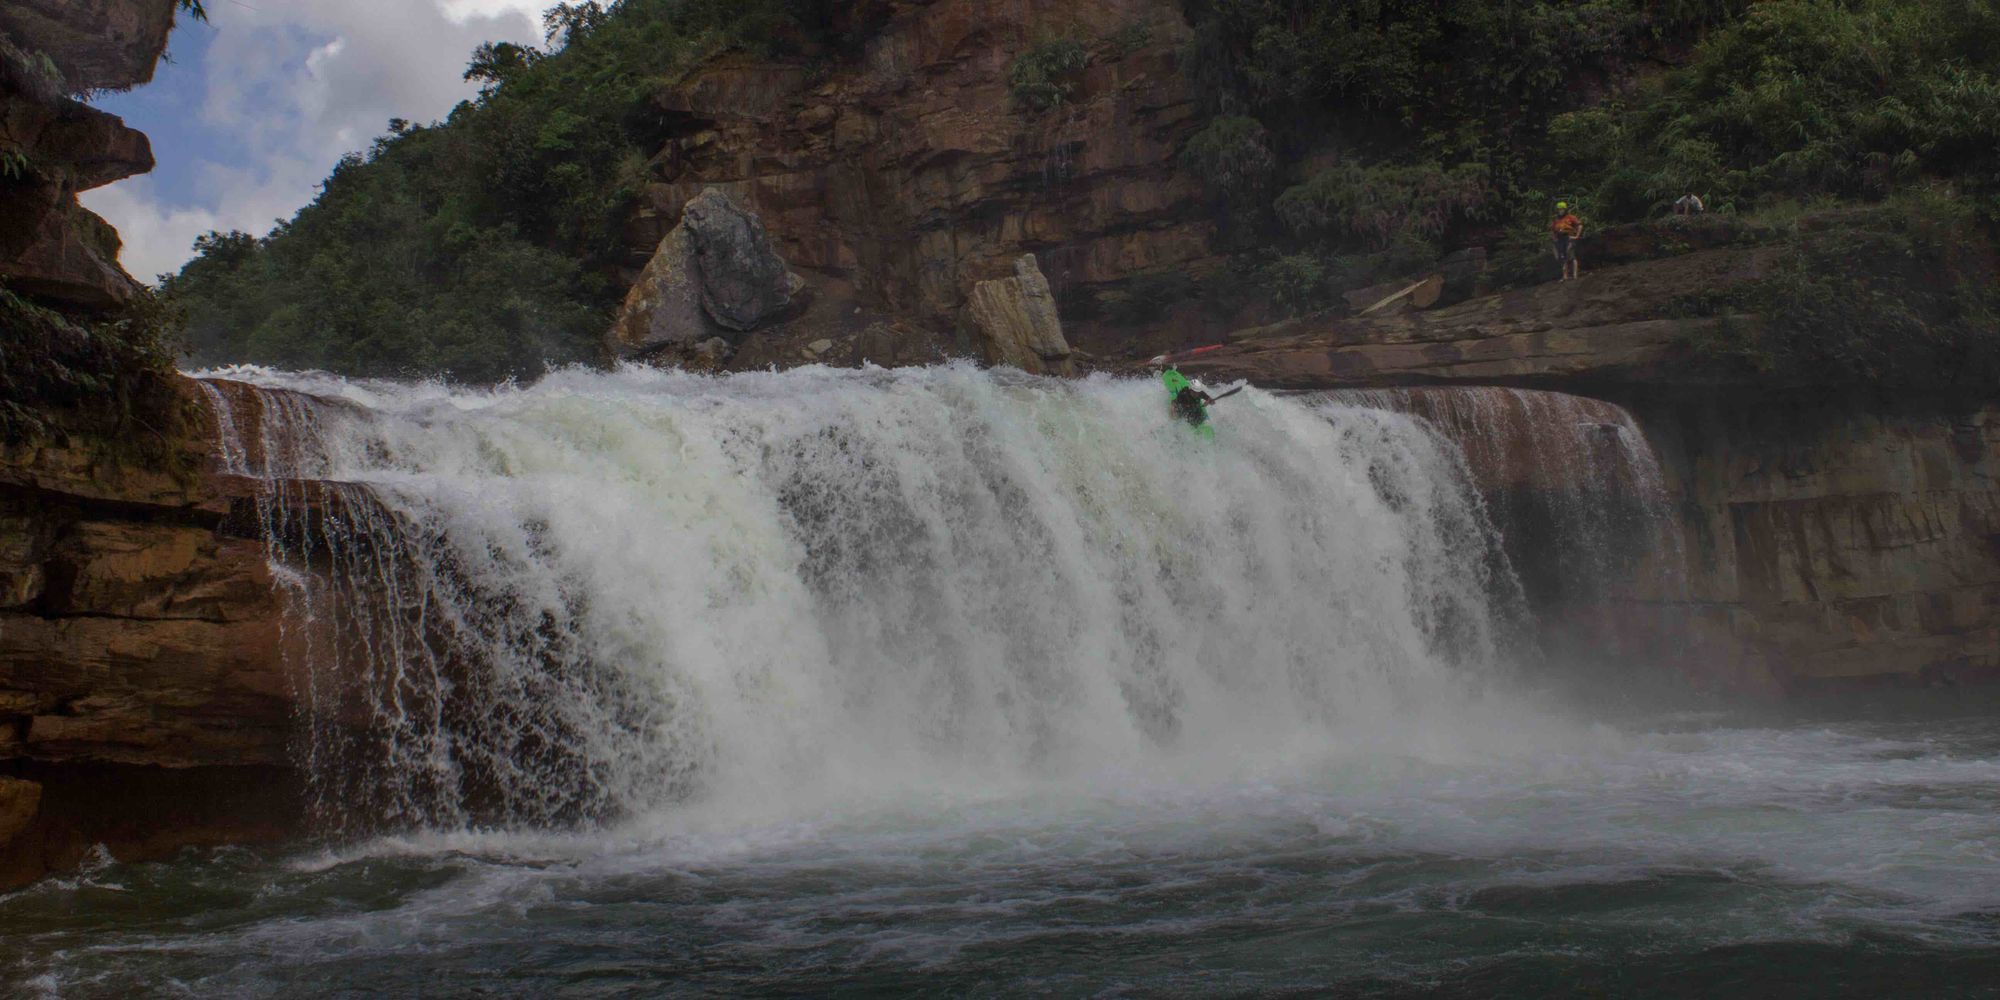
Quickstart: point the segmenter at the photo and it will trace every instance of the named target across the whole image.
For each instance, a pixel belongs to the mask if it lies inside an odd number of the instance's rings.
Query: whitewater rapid
[[[369,717],[360,741],[315,747],[319,771],[353,775],[358,753],[371,780],[326,789],[350,808],[361,795],[408,823],[447,829],[481,820],[532,826],[688,808],[764,817],[824,802],[1165,770],[1180,779],[1226,781],[1246,770],[1356,747],[1374,751],[1463,727],[1469,702],[1494,674],[1517,613],[1503,562],[1458,453],[1418,420],[1382,410],[1245,393],[1217,407],[1221,435],[1208,443],[1167,419],[1159,386],[1142,380],[1055,381],[952,366],[853,372],[818,368],[717,378],[639,368],[559,372],[529,387],[471,390],[237,369],[204,375],[260,387],[260,414],[225,412],[225,456],[238,472],[265,477],[274,563],[299,589],[294,615],[323,625],[308,671],[324,718]],[[350,492],[336,517],[293,501],[291,480],[329,481]]]

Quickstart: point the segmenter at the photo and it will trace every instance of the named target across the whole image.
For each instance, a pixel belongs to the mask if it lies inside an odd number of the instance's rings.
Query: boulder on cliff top
[[[988,363],[1011,365],[1029,373],[1070,374],[1071,350],[1065,338],[1052,291],[1033,254],[1024,254],[1015,261],[1013,277],[978,282],[974,287],[963,312],[964,323],[977,334]]]
[[[610,335],[613,352],[622,359],[645,355],[670,347],[688,347],[721,335],[729,339],[762,326],[785,312],[804,283],[778,256],[757,215],[740,208],[719,190],[710,189],[696,196],[684,207],[680,223],[664,238],[626,299]]]

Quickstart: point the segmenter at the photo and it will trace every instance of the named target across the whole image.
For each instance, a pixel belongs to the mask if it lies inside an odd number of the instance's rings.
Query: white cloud
[[[442,117],[476,89],[461,78],[471,49],[488,40],[538,42],[537,0],[300,0],[256,5],[210,4],[214,36],[202,59],[202,124],[235,137],[247,152],[222,163],[207,162],[189,203],[164,203],[157,187],[140,178],[88,193],[85,203],[117,226],[124,238],[126,268],[143,278],[174,269],[187,258],[193,237],[210,228],[238,228],[262,235],[276,218],[290,216],[306,203],[340,156],[364,147],[395,117],[428,122]],[[157,158],[208,159],[209,151],[163,147],[155,136]]]
[[[150,283],[156,275],[176,271],[188,255],[188,248],[198,235],[221,228],[227,228],[211,210],[197,207],[178,208],[164,205],[153,196],[150,181],[144,177],[84,193],[81,199],[85,207],[113,222],[123,240],[122,263],[135,277]]]
[[[463,21],[478,17],[492,17],[510,14],[520,14],[539,21],[542,12],[554,4],[546,0],[445,0],[443,7],[445,15],[457,21]]]

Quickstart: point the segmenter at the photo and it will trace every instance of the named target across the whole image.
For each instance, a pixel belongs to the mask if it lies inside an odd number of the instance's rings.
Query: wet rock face
[[[2000,677],[2000,481],[2000,410],[1989,406],[1958,414],[1874,412],[1828,400],[1719,396],[1704,406],[1648,407],[1642,415],[1662,448],[1688,527],[1690,586],[1719,673],[1793,692],[1858,682],[1939,685]]]
[[[211,471],[176,476],[111,461],[88,450],[43,446],[0,449],[0,776],[0,863],[0,886],[12,885],[74,862],[95,844],[104,843],[121,859],[140,859],[184,845],[257,839],[284,826],[271,817],[290,814],[290,754],[297,686],[288,672],[280,596],[245,505],[254,506],[248,485]],[[245,768],[264,768],[261,785],[249,786],[213,774],[241,774]],[[197,818],[193,801],[172,789],[193,790],[214,799]],[[185,446],[203,455],[209,442],[195,439]],[[257,830],[230,819],[238,810]],[[119,802],[99,799],[115,787]]]
[[[804,284],[777,254],[757,215],[741,209],[724,194],[711,189],[687,203],[680,223],[664,238],[628,296],[610,335],[612,353],[621,358],[644,356],[664,349],[695,346],[722,335],[725,341],[753,331],[785,313]]]
[[[0,777],[0,845],[8,842],[26,830],[39,811],[42,789],[39,783],[14,778]]]

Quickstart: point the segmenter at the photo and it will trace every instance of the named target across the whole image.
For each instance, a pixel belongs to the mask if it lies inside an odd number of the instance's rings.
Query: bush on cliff
[[[1232,122],[1230,136],[1260,130],[1284,169],[1262,179],[1274,196],[1237,185],[1230,207],[1244,215],[1251,194],[1265,198],[1266,242],[1287,255],[1342,261],[1331,281],[1349,287],[1372,283],[1410,261],[1435,256],[1450,242],[1482,227],[1506,223],[1526,192],[1536,189],[1546,155],[1545,130],[1553,118],[1619,86],[1667,45],[1684,42],[1741,10],[1741,2],[1488,0],[1443,5],[1422,0],[1366,0],[1338,5],[1302,0],[1182,0],[1195,32],[1182,60],[1184,69],[1203,94],[1218,123],[1197,134],[1183,162],[1192,168],[1209,165],[1219,123]],[[1296,292],[1296,266],[1281,283]],[[1214,188],[1211,170],[1197,174]]]
[[[1692,343],[1698,355],[1729,370],[1755,373],[1780,384],[1857,387],[1904,394],[1917,389],[1989,396],[2000,375],[2000,263],[1970,204],[1943,191],[1924,189],[1902,194],[1880,207],[1842,210],[1802,217],[1786,242],[1787,252],[1771,274],[1722,297],[1689,303],[1693,314],[1755,316],[1753,323],[1731,322]]]
[[[616,278],[625,250],[620,236],[631,200],[645,179],[645,161],[664,141],[665,116],[651,100],[661,86],[701,59],[732,46],[774,51],[810,44],[829,20],[829,0],[626,0],[559,4],[547,16],[550,50],[487,44],[474,53],[466,74],[483,89],[440,124],[414,127],[399,121],[366,152],[341,161],[315,201],[265,237],[212,233],[197,244],[197,257],[163,287],[187,311],[190,352],[197,363],[246,361],[374,376],[443,374],[476,382],[537,374],[547,364],[592,359],[620,291]]]
[[[38,305],[0,284],[0,445],[81,444],[145,466],[184,472],[188,456],[182,446],[192,415],[184,398],[173,388],[170,342],[176,318],[166,304],[146,293],[122,308],[84,320]]]
[[[1266,220],[1256,240],[1232,231],[1233,247],[1264,245],[1281,258],[1303,254],[1349,265],[1328,269],[1332,286],[1353,288],[1461,242],[1497,245],[1514,281],[1541,277],[1548,207],[1558,196],[1579,203],[1593,226],[1657,215],[1683,193],[1701,192],[1715,209],[1744,210],[1821,196],[1872,202],[1914,185],[1947,179],[1990,220],[2000,215],[2000,7],[1991,0],[1852,0],[1509,2],[1502,0],[1443,5],[1414,0],[1364,0],[1336,5],[1299,0],[1182,0],[1196,31],[1183,62],[1220,121],[1261,127],[1280,167],[1265,181],[1264,206],[1230,202],[1234,217]],[[1208,162],[1206,130],[1189,146],[1189,170]]]
[[[1700,46],[1692,63],[1625,103],[1571,113],[1550,123],[1551,148],[1594,153],[1571,167],[1597,178],[1594,204],[1598,212],[1627,219],[1659,211],[1685,192],[1702,192],[1712,207],[1744,210],[1780,199],[1826,195],[1873,200],[1928,178],[1953,178],[1990,201],[2000,188],[2000,6],[1989,0],[1782,0],[1759,4]]]
[[[1181,168],[1201,181],[1209,196],[1221,207],[1259,209],[1278,166],[1269,146],[1269,133],[1257,119],[1239,115],[1226,115],[1214,119],[1189,140],[1180,157]]]
[[[1076,77],[1089,64],[1089,50],[1076,38],[1064,36],[1043,41],[1014,59],[1009,68],[1010,91],[1017,100],[1037,111],[1046,111],[1059,107],[1068,101],[1076,86]]]

